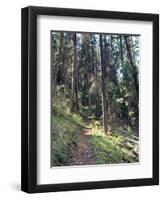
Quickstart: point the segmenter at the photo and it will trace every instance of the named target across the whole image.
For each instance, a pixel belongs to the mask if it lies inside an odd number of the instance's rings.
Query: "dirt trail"
[[[94,157],[94,154],[90,147],[88,143],[88,138],[91,133],[90,129],[86,128],[83,130],[84,131],[80,133],[78,142],[77,147],[73,150],[71,164],[74,165],[87,165],[96,164],[96,161]]]

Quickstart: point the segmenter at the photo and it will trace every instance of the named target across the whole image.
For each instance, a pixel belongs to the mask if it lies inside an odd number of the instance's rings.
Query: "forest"
[[[99,33],[71,32],[51,31],[51,167],[60,166],[89,165],[106,164],[135,163],[139,162],[139,58],[140,54],[139,43],[140,35]]]

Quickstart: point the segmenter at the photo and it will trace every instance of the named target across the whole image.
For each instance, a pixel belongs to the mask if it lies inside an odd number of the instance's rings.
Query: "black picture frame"
[[[109,188],[122,187],[155,185],[159,185],[159,15],[157,14],[132,13],[124,12],[103,11],[95,10],[70,9],[60,8],[40,7],[30,6],[22,9],[21,14],[21,78],[22,76],[21,85],[21,157],[21,190],[30,193],[60,191],[75,190],[92,189]],[[153,22],[153,178],[146,178],[122,180],[105,181],[85,182],[39,185],[37,185],[37,15],[51,15],[60,16],[83,17],[94,18],[117,19],[129,20],[148,21]]]

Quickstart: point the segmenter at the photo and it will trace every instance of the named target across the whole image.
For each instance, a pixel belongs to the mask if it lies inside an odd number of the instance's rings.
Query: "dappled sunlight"
[[[113,163],[120,163],[118,162],[124,163],[129,162],[127,163],[134,162],[138,162],[138,155],[135,155],[133,152],[133,148],[135,147],[129,148],[126,146],[127,142],[125,137],[117,134],[113,134],[110,132],[109,134],[105,134],[99,126],[98,129],[96,125],[95,127],[91,126],[93,127],[91,131],[93,133],[91,133],[89,138],[89,142],[92,147],[93,151],[94,150],[97,161],[98,164]]]
[[[51,166],[67,166],[101,164],[128,163],[139,162],[139,94],[139,35],[132,35],[104,33],[81,33],[65,31],[51,31],[51,123]]]

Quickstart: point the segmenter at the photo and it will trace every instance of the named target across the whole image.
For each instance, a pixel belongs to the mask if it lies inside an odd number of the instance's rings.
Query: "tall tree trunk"
[[[120,50],[121,54],[119,55],[121,55],[121,59],[122,71],[124,74],[124,61],[123,48],[122,37],[124,36],[120,36]],[[128,114],[129,110],[128,112],[128,107],[126,106],[125,101],[127,101],[126,97],[124,96],[122,97],[124,98],[123,105],[125,109],[124,115],[127,121],[127,125],[129,125],[130,121],[129,123],[129,118]],[[125,79],[123,76],[123,80],[125,83]]]
[[[110,34],[107,38],[106,35],[104,35],[104,59],[105,65],[104,63],[105,67],[105,83],[106,81],[110,83],[111,81],[112,83],[113,76],[113,72],[112,68],[113,66],[111,64],[111,49],[112,37]],[[111,112],[112,112],[111,99],[112,94],[111,93],[109,89],[109,88],[105,90],[106,94],[106,98],[107,100],[106,104],[107,114],[107,118],[108,122],[111,122],[112,121],[112,117]]]
[[[107,133],[108,129],[107,122],[107,113],[106,98],[106,79],[105,75],[106,77],[105,58],[106,55],[104,55],[103,41],[102,34],[100,34],[100,44],[101,60],[101,69],[102,75],[101,73],[102,85],[102,103],[103,119],[103,128],[105,133]]]
[[[139,134],[138,130],[139,124],[139,107],[138,109],[139,101],[139,90],[138,75],[138,71],[136,66],[132,57],[132,51],[130,41],[127,39],[129,39],[128,36],[124,36],[126,45],[127,52],[128,54],[128,58],[129,58],[132,69],[132,75],[134,82],[136,92],[136,96],[135,97],[136,101],[133,102],[136,102],[135,107],[136,121],[137,137]]]
[[[137,95],[138,98],[139,92],[138,77],[138,74],[137,67],[136,67],[134,62],[133,61],[131,49],[131,45],[129,41],[128,40],[128,36],[124,36],[125,41],[126,45],[127,52],[128,56],[132,69],[132,74],[134,82],[135,88]]]
[[[124,66],[123,51],[123,47],[122,40],[122,36],[120,36],[120,49],[121,55],[120,53],[121,57],[121,59],[122,71]]]
[[[72,38],[73,36],[74,50],[74,54],[72,68],[72,92],[71,107],[71,111],[75,112],[79,111],[78,93],[78,71],[77,56],[76,38],[76,34],[74,32],[73,34]]]
[[[61,62],[63,54],[63,48],[64,38],[63,33],[62,31],[60,38],[60,39],[59,54],[57,55],[59,55],[56,63],[54,67],[52,64],[53,69],[52,76],[52,90],[53,88],[52,93],[52,98],[55,94],[56,92],[56,88],[57,82],[56,84],[57,80],[57,75],[59,70],[59,66]]]
[[[82,103],[84,106],[88,106],[89,104],[89,96],[88,98],[89,90],[89,69],[88,71],[89,64],[88,59],[89,43],[89,34],[87,33],[83,33],[82,36],[82,42],[83,58],[82,56],[83,61],[82,66],[83,64],[83,83],[82,88],[83,92],[82,97]]]

